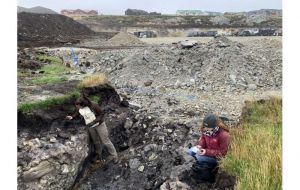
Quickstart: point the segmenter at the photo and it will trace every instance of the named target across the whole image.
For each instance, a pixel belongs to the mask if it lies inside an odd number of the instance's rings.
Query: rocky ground
[[[118,102],[105,106],[107,111],[106,118],[113,143],[117,146],[121,161],[117,164],[106,164],[90,165],[85,157],[90,149],[86,145],[87,134],[83,126],[79,123],[66,123],[63,116],[72,111],[72,102],[64,106],[44,111],[38,111],[31,117],[19,115],[18,136],[18,182],[20,189],[51,189],[71,187],[82,189],[214,189],[233,189],[235,178],[220,171],[215,184],[198,184],[190,180],[190,169],[193,159],[186,154],[186,148],[194,144],[201,135],[198,130],[199,124],[206,113],[213,112],[225,118],[227,123],[233,127],[238,123],[246,100],[266,99],[272,96],[281,96],[282,74],[282,61],[281,42],[273,39],[251,40],[244,42],[238,42],[222,38],[216,38],[206,43],[185,41],[172,44],[139,48],[112,50],[103,50],[74,48],[75,52],[79,57],[81,64],[67,77],[74,83],[67,82],[62,84],[41,86],[37,91],[28,91],[21,101],[28,101],[31,97],[44,92],[65,94],[68,90],[58,90],[68,87],[76,86],[77,82],[85,76],[98,72],[103,72],[107,74],[120,98],[129,102],[129,107],[125,107]],[[55,55],[63,58],[64,63],[73,67],[69,48],[40,48],[39,51],[46,51],[50,55]],[[21,83],[18,83],[21,95],[29,86]],[[53,183],[50,188],[48,183]],[[98,89],[96,93],[102,91]]]
[[[81,59],[81,64],[79,68],[83,73],[88,73],[103,72],[107,74],[121,96],[126,99],[143,107],[160,116],[177,117],[180,109],[185,110],[194,110],[197,115],[212,111],[230,118],[238,119],[242,105],[241,103],[246,97],[255,98],[260,98],[268,96],[271,94],[280,95],[282,81],[281,70],[282,72],[281,42],[274,39],[257,39],[244,43],[229,40],[226,38],[217,38],[205,43],[199,43],[189,48],[185,48],[186,43],[179,43],[168,45],[122,50],[112,50],[102,51],[83,49],[75,49]],[[71,61],[68,57],[68,49],[59,48],[47,50],[53,54],[62,57],[67,61]]]

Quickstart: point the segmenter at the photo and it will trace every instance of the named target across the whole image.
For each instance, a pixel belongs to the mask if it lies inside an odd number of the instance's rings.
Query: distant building
[[[61,10],[61,14],[67,16],[85,16],[98,15],[98,11],[96,10],[80,10],[82,9],[71,10],[63,9],[65,10]]]
[[[218,12],[200,11],[202,10],[177,10],[176,13],[176,15],[183,16],[218,16],[223,15],[222,13]]]
[[[125,11],[125,15],[161,15],[161,13],[153,12],[148,13],[147,11],[135,9],[128,9]]]

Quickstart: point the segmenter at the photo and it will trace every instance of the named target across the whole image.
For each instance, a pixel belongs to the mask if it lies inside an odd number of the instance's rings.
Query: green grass
[[[59,58],[54,56],[44,55],[37,55],[35,58],[40,61],[45,62],[57,63],[61,64],[64,62]]]
[[[63,104],[67,101],[73,99],[80,97],[80,92],[76,91],[75,91],[71,93],[71,94],[59,97],[48,98],[48,99],[42,101],[38,101],[26,103],[21,104],[18,108],[18,110],[24,113],[28,113],[27,114],[37,109],[45,109],[50,108],[53,106],[55,106]]]
[[[97,102],[101,99],[101,97],[97,95],[91,95],[93,96],[89,97],[92,101]]]
[[[61,76],[51,75],[46,75],[44,76],[40,76],[42,77],[32,79],[31,82],[33,84],[38,84],[36,85],[45,84],[55,84],[66,81],[69,79],[65,76]]]
[[[59,83],[65,81],[67,81],[68,78],[65,76],[63,76],[66,72],[72,70],[63,65],[63,61],[60,58],[52,56],[43,55],[39,55],[35,58],[38,60],[43,61],[47,61],[47,60],[51,63],[46,65],[45,65],[40,69],[43,71],[45,71],[45,73],[31,80],[31,83],[34,84],[40,85],[43,84],[54,84]]]
[[[272,98],[264,103],[248,103],[245,114],[243,118],[243,123],[241,127],[231,130],[231,148],[228,154],[221,162],[221,168],[233,175],[237,177],[236,189],[241,190],[251,190],[255,189],[264,190],[276,190],[282,189],[282,111],[282,103],[281,99],[276,98]]]
[[[45,71],[45,74],[51,74],[53,75],[58,74],[62,74],[69,70],[69,68],[68,68],[62,64],[60,63],[54,63],[47,65],[43,66],[41,70]]]
[[[25,71],[19,71],[21,70],[17,71],[17,77],[25,77],[30,76],[30,73]]]

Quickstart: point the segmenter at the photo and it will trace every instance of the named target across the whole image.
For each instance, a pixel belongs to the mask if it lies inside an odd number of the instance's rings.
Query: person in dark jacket
[[[214,114],[210,114],[205,117],[201,126],[200,127],[200,131],[202,132],[202,136],[201,137],[198,141],[196,146],[198,151],[197,152],[189,150],[190,155],[191,155],[195,156],[198,162],[202,162],[203,161],[207,162],[216,163],[218,160],[226,155],[229,148],[230,140],[229,128],[225,125],[225,123]]]
[[[66,116],[66,119],[71,120],[79,116],[80,115],[84,118],[85,122],[85,123],[88,127],[88,131],[91,138],[94,144],[97,153],[99,157],[101,156],[102,152],[101,143],[103,143],[106,147],[107,148],[110,155],[107,159],[109,161],[113,160],[116,164],[118,161],[118,156],[115,148],[113,144],[109,138],[108,132],[104,119],[104,114],[100,107],[97,103],[95,103],[90,100],[85,96],[82,97],[76,100],[75,104],[77,111],[71,116]]]

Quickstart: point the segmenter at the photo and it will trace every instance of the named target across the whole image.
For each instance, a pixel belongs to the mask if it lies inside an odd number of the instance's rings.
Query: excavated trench
[[[65,189],[95,189],[99,190],[126,189],[163,189],[162,186],[166,189],[172,189],[172,184],[182,182],[188,185],[192,189],[234,189],[235,177],[227,174],[223,171],[218,172],[215,183],[199,183],[191,179],[191,166],[193,162],[184,150],[186,141],[190,138],[189,127],[182,124],[172,123],[165,125],[160,125],[159,118],[154,118],[148,115],[146,111],[120,100],[119,96],[113,88],[109,87],[96,87],[83,90],[88,96],[97,95],[101,97],[99,103],[105,111],[105,119],[110,135],[112,141],[116,148],[119,155],[119,163],[106,163],[105,160],[108,154],[104,147],[103,160],[96,163],[93,161],[95,156],[93,145],[89,142],[88,149],[75,150],[77,154],[82,155],[81,159],[72,160],[79,157],[72,156],[73,152],[64,153],[56,158],[48,158],[49,163],[55,166],[42,174],[29,175],[31,170],[29,166],[34,161],[34,156],[29,155],[36,149],[27,150],[28,147],[18,143],[18,167],[22,168],[22,172],[18,173],[18,183],[19,189],[54,189],[58,188]],[[35,110],[30,114],[25,114],[19,111],[18,114],[18,140],[22,139],[23,144],[31,139],[44,139],[46,141],[49,139],[52,145],[58,143],[71,146],[70,139],[74,138],[84,133],[87,137],[86,129],[81,120],[67,121],[63,118],[74,111],[74,104],[75,99],[69,99],[64,104],[41,110]],[[73,164],[75,168],[72,175],[64,170],[57,172],[63,166],[68,164],[71,166]],[[42,152],[52,148],[49,144],[39,147]],[[67,153],[70,162],[66,161],[63,163],[62,159]],[[82,156],[85,150],[87,150],[86,156]],[[51,141],[54,136],[56,141]],[[58,181],[60,181],[64,180],[67,181],[63,183]],[[88,142],[81,142],[83,145]],[[47,180],[50,181],[48,187]]]

